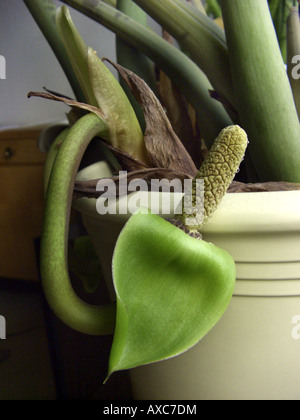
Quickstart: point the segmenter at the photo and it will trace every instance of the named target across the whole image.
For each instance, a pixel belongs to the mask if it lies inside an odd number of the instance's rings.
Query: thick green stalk
[[[207,76],[215,90],[222,96],[232,103],[233,99],[233,95],[228,54],[224,32],[219,26],[208,17],[189,4],[184,0],[133,0],[166,29],[170,34],[176,38],[183,50],[188,53],[193,60],[204,72]]]
[[[103,3],[99,1],[87,0],[64,0],[62,1],[102,24],[119,35],[131,45],[149,56],[170,78],[177,86],[185,96],[188,101],[193,105],[198,115],[199,125],[205,139],[210,146],[223,127],[233,124],[231,120],[221,104],[211,98],[208,91],[213,88],[207,78],[197,65],[184,54],[152,31],[146,28],[127,16]]]
[[[291,89],[277,40],[276,35],[268,6],[267,0],[223,0],[221,4],[231,65],[232,76],[235,93],[235,100],[239,114],[240,124],[247,133],[249,138],[249,145],[248,149],[251,159],[261,181],[281,181],[300,182],[300,127]]]
[[[291,9],[290,14],[288,18],[287,25],[287,67],[288,75],[292,89],[295,103],[297,109],[299,120],[300,118],[300,68],[299,64],[300,58],[300,22],[298,6]]]
[[[59,34],[55,21],[56,7],[52,0],[24,0],[25,5],[26,5],[52,49],[66,76],[70,84],[75,96],[78,101],[85,102],[85,98],[73,69],[69,60],[68,60],[64,46]]]
[[[46,194],[50,177],[53,165],[60,147],[69,132],[70,128],[66,127],[55,139],[51,145],[51,146],[46,156],[43,173],[43,181],[44,193]]]
[[[85,303],[76,295],[72,287],[68,272],[67,253],[69,222],[73,188],[77,171],[82,157],[90,141],[96,136],[107,132],[107,127],[103,120],[94,114],[87,114],[73,125],[60,147],[53,166],[48,186],[45,207],[43,229],[42,233],[40,262],[42,283],[46,298],[50,306],[59,318],[66,324],[77,331],[93,335],[113,333],[115,321],[115,304],[96,306]]]
[[[154,63],[145,55],[131,46],[119,36],[116,37],[116,45],[117,63],[132,71],[144,80],[151,88],[155,92],[157,91],[155,74]],[[117,0],[117,9],[146,27],[147,27],[147,14],[141,9],[131,0]],[[126,82],[120,77],[120,84],[127,95],[135,111],[141,126],[144,132],[145,126],[145,121],[141,107],[136,100],[130,90]]]

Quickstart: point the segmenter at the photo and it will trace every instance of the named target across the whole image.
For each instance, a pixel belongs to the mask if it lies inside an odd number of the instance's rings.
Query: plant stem
[[[72,287],[68,272],[67,253],[67,246],[72,195],[75,179],[79,164],[89,142],[96,136],[107,132],[106,124],[96,114],[87,114],[73,125],[60,147],[51,172],[46,198],[41,246],[40,264],[43,289],[49,304],[58,317],[70,327],[80,332],[96,335],[113,333],[115,321],[115,305],[111,304],[96,306],[90,305],[82,301],[75,293]]]
[[[211,14],[215,19],[221,17],[222,14],[220,5],[219,4],[217,0],[206,0],[206,11],[209,16]]]
[[[267,0],[223,0],[221,3],[231,65],[232,76],[236,98],[236,102],[239,112],[240,124],[247,133],[249,138],[248,152],[261,181],[277,181],[300,182],[300,127],[291,89],[285,68],[268,6]]]
[[[51,145],[51,146],[46,156],[45,163],[44,162],[43,181],[44,192],[46,196],[46,194],[50,177],[51,171],[60,146],[63,142],[69,132],[70,128],[66,127],[55,139]]]
[[[113,7],[117,7],[117,0],[101,0],[104,2],[109,5]]]
[[[202,2],[202,0],[189,0],[198,10],[205,14],[206,14],[206,11],[204,6]]]
[[[299,11],[298,6],[294,6],[291,10],[287,22],[287,69],[288,75],[292,89],[295,103],[299,119],[300,117],[300,70],[299,66],[300,50],[300,24]],[[298,66],[295,65],[298,64]]]
[[[270,10],[276,33],[279,44],[284,61],[286,61],[287,47],[286,30],[286,26],[287,18],[289,14],[289,11],[293,4],[293,0],[268,0]]]
[[[224,32],[220,27],[207,16],[200,12],[189,4],[184,0],[133,0],[168,31],[179,43],[182,49],[186,51],[207,76],[215,90],[222,96],[232,103],[233,99],[233,95],[228,54]]]
[[[144,80],[151,88],[153,92],[157,92],[154,64],[148,57],[131,46],[118,35],[116,38],[116,45],[117,63],[132,71]],[[117,0],[117,9],[146,27],[147,27],[147,14],[141,9],[131,0]],[[145,122],[142,110],[138,103],[131,92],[126,82],[120,77],[120,84],[127,95],[135,111],[143,131],[145,128]]]
[[[68,60],[65,49],[61,40],[55,21],[56,7],[52,0],[24,0],[24,2],[52,49],[66,76],[77,100],[81,102],[86,102],[85,98],[69,60]]]
[[[102,24],[120,36],[131,45],[144,53],[152,59],[170,78],[187,99],[194,107],[198,115],[198,119],[201,132],[209,147],[223,127],[233,124],[231,120],[221,104],[211,98],[208,91],[212,88],[207,78],[197,65],[184,54],[152,31],[146,28],[127,16],[103,3],[99,1],[87,0],[63,0],[63,2],[73,7],[86,15]]]

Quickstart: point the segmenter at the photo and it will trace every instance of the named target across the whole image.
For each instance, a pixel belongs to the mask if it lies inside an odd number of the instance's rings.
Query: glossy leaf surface
[[[210,243],[192,238],[182,231],[157,215],[136,213],[132,216],[123,229],[117,241],[113,259],[113,269],[114,283],[117,296],[117,320],[109,367],[109,374],[118,370],[126,369],[176,356],[194,345],[214,326],[223,314],[232,297],[235,281],[235,265],[231,255]]]

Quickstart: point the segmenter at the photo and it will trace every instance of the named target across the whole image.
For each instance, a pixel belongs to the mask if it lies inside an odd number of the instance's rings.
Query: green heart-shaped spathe
[[[228,253],[210,243],[193,238],[157,215],[136,213],[131,217],[121,232],[116,245],[113,258],[113,274],[117,300],[117,316],[115,333],[109,363],[109,373],[173,357],[185,351],[194,345],[218,322],[228,305],[232,296],[235,283],[235,263]]]

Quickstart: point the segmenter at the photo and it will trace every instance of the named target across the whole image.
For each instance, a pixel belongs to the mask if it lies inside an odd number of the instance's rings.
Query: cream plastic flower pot
[[[228,251],[236,261],[237,273],[236,287],[231,303],[221,320],[197,345],[187,352],[175,358],[131,370],[131,379],[135,399],[172,400],[249,400],[253,399],[276,400],[300,400],[300,191],[288,191],[286,192],[246,193],[227,194],[211,220],[202,231],[204,239]],[[96,200],[80,199],[76,204],[101,260],[107,279],[111,279],[111,259],[116,238],[129,215],[110,215],[100,216],[96,210]],[[85,169],[80,175],[80,179],[91,179],[110,175],[109,167],[102,162]]]

